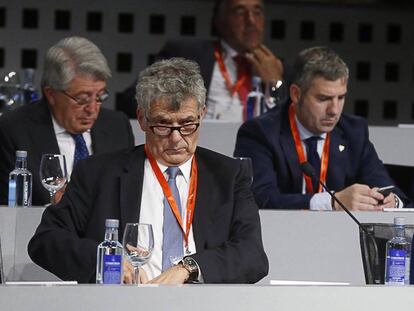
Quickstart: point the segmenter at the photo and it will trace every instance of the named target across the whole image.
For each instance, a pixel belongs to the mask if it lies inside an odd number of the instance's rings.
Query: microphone
[[[325,190],[331,197],[334,201],[338,203],[343,210],[347,213],[363,232],[372,240],[374,249],[375,256],[374,261],[375,259],[374,268],[374,284],[381,284],[380,277],[380,269],[378,250],[377,244],[375,238],[372,234],[372,232],[370,232],[361,224],[344,204],[337,198],[335,194],[330,191],[326,184],[322,182],[315,172],[314,168],[309,162],[305,161],[300,164],[301,169],[303,173],[307,176],[316,180]]]

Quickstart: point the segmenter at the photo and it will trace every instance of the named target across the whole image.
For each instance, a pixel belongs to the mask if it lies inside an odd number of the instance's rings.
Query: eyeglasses
[[[149,126],[149,127],[153,133],[154,134],[161,137],[166,137],[170,136],[172,132],[176,130],[184,137],[184,136],[188,136],[196,132],[199,126],[200,126],[200,122],[193,122],[195,123],[190,123],[180,126],[175,127],[171,126],[163,126],[159,125]],[[147,117],[146,119],[150,124],[151,122]]]
[[[78,97],[75,97],[66,92],[67,91],[62,90],[61,93],[62,93],[69,98],[76,102],[78,105],[83,106],[90,104],[93,102],[100,104],[105,101],[109,98],[109,94],[106,90],[100,95],[98,95],[94,98],[90,96],[85,94]]]

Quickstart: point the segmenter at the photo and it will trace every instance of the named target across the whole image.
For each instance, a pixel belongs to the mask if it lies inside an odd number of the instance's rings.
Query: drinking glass
[[[151,256],[154,246],[153,230],[151,224],[137,223],[127,223],[124,231],[123,240],[124,253],[128,256],[130,262],[134,269],[133,284],[139,284],[139,268],[148,262]]]
[[[42,185],[49,191],[51,203],[56,192],[60,190],[66,184],[67,180],[67,175],[66,160],[64,155],[58,154],[44,154],[41,159],[40,170],[40,177]]]
[[[252,159],[249,157],[235,157],[235,159],[239,160],[241,164],[241,165],[247,173],[247,174],[250,178],[250,185],[252,184],[253,180],[253,170]]]

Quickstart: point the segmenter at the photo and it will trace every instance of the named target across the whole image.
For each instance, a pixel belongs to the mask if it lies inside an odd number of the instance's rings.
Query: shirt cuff
[[[325,192],[320,192],[322,193],[317,193],[313,195],[310,201],[310,210],[320,210],[331,211],[332,209],[331,201],[331,197],[329,193]]]

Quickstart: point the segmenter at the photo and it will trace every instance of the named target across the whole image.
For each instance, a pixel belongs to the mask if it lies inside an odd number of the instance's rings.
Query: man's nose
[[[329,104],[327,110],[328,114],[332,115],[336,115],[339,114],[340,110],[340,100],[337,98],[333,98]]]

